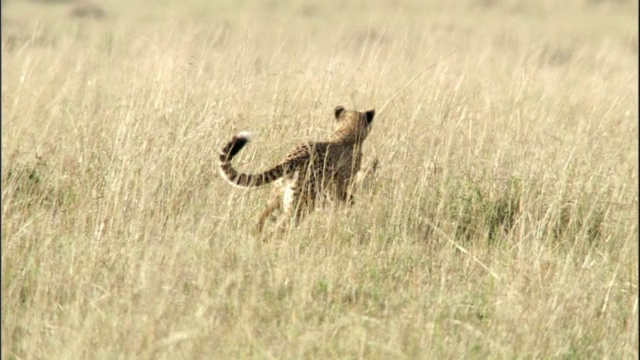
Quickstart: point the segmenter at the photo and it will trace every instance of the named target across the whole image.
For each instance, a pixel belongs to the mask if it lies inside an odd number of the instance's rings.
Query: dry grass
[[[498,358],[629,359],[638,357],[638,5],[621,1],[465,1],[354,2],[250,1],[192,2],[189,8],[174,0],[153,6],[121,0],[105,2],[103,20],[69,18],[69,4],[12,0],[3,5],[2,54],[2,353],[3,359],[162,358]],[[263,242],[248,235],[268,195],[266,190],[242,192],[224,183],[217,174],[215,158],[220,146],[239,130],[252,130],[258,135],[239,158],[240,169],[265,168],[301,138],[319,138],[332,128],[331,111],[335,105],[380,109],[365,150],[368,160],[377,155],[381,164],[378,182],[359,193],[355,208],[320,210],[285,238]]]

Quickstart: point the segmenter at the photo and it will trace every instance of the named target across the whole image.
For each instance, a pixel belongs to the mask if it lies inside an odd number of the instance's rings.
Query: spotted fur
[[[362,145],[369,133],[375,113],[373,109],[366,111],[347,110],[339,105],[334,111],[336,122],[336,131],[325,141],[301,143],[293,148],[282,161],[266,171],[255,174],[240,173],[232,166],[231,161],[249,141],[250,134],[244,131],[233,137],[222,149],[219,160],[219,169],[222,176],[232,185],[243,188],[256,187],[272,183],[275,185],[271,198],[258,221],[257,232],[261,231],[265,222],[275,212],[279,210],[283,213],[278,223],[279,229],[290,221],[298,222],[311,210],[320,199],[353,204],[353,186],[361,166],[362,152]],[[378,162],[374,162],[374,171]]]

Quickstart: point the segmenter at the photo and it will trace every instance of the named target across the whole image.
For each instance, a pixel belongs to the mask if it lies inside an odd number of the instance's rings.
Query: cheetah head
[[[344,140],[357,142],[360,143],[367,137],[371,128],[372,122],[376,111],[372,109],[366,111],[348,110],[341,106],[337,106],[334,111],[337,122],[337,127],[336,134]]]

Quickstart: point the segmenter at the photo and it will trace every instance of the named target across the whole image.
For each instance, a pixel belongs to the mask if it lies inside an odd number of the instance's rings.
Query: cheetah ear
[[[375,109],[372,109],[365,112],[367,122],[369,125],[372,121],[374,117],[375,113]]]
[[[336,119],[339,119],[340,115],[345,111],[345,108],[341,106],[337,106],[334,111]]]

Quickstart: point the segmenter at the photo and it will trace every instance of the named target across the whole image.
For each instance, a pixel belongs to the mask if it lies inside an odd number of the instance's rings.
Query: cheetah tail
[[[252,174],[238,173],[231,163],[232,159],[238,154],[249,141],[251,134],[248,132],[242,132],[232,138],[224,147],[220,153],[219,162],[219,170],[223,178],[233,185],[242,188],[261,186],[273,182],[282,176],[284,172],[284,166],[280,164],[266,171],[259,174]]]

